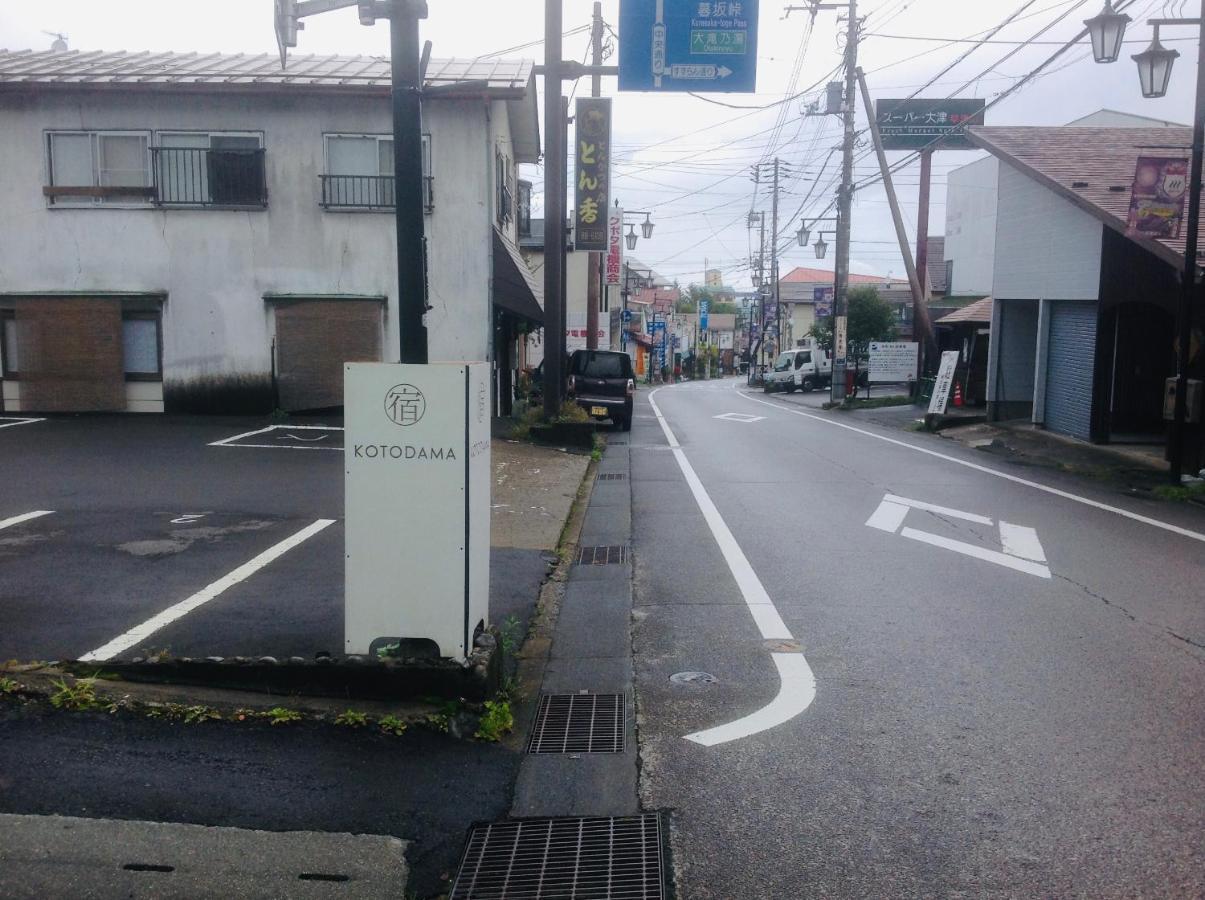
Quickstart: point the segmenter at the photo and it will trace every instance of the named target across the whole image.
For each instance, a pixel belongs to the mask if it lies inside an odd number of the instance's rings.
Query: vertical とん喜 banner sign
[[[607,253],[609,246],[608,211],[610,199],[611,98],[580,98],[576,101],[575,124],[575,201],[574,220],[575,246],[576,250]]]

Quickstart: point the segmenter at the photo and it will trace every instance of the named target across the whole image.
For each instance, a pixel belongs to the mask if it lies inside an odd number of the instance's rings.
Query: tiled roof
[[[835,274],[830,270],[802,267],[797,267],[780,279],[781,283],[832,283]],[[878,276],[849,273],[849,284],[881,284],[886,282],[886,278]]]
[[[975,323],[990,322],[992,318],[993,302],[991,296],[972,303],[964,307],[953,311],[936,320],[935,324],[951,325],[961,323]]]
[[[72,86],[114,85],[163,87],[174,86],[282,86],[387,93],[390,87],[390,62],[386,57],[301,54],[289,56],[287,69],[282,69],[277,54],[245,54],[102,51],[41,52],[0,50],[0,90],[28,84]],[[524,92],[532,76],[533,63],[528,59],[430,59],[426,83],[429,87],[484,82],[490,92]]]
[[[1136,164],[1138,156],[1189,156],[1191,129],[1182,127],[1136,128],[1056,127],[989,127],[969,128],[970,140],[1067,199],[1114,230],[1124,234]],[[1130,238],[1173,266],[1183,266],[1185,228],[1176,241],[1136,237]]]

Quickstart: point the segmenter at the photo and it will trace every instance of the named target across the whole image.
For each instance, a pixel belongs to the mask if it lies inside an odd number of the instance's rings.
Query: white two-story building
[[[393,149],[388,60],[374,57],[298,56],[284,69],[270,56],[77,52],[0,52],[0,394],[4,411],[181,411],[254,412],[324,408],[342,404],[342,362],[398,359],[398,307],[393,210]],[[527,334],[543,322],[538,290],[517,249],[517,164],[537,161],[540,141],[532,66],[528,61],[431,60],[423,112],[430,359],[493,361],[501,406]]]

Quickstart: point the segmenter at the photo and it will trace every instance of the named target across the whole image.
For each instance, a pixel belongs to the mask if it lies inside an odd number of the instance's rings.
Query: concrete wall
[[[167,292],[163,313],[164,388],[169,397],[226,388],[234,392],[262,385],[270,376],[273,317],[265,293],[386,295],[384,356],[398,358],[394,217],[382,212],[325,212],[320,206],[320,175],[324,170],[324,132],[389,134],[392,126],[387,98],[225,95],[97,92],[76,95],[45,91],[35,95],[0,94],[0,210],[0,292],[77,291]],[[118,208],[49,208],[41,190],[47,182],[46,130],[97,129],[252,131],[264,133],[269,202],[266,210]],[[493,143],[510,141],[504,104],[496,103],[487,120],[484,100],[445,100],[427,103],[423,128],[432,134],[435,211],[428,216],[431,359],[486,359],[489,352],[490,229],[492,220]]]
[[[1103,224],[1062,197],[1005,163],[1000,163],[999,177],[996,246],[992,295],[997,298],[1046,298],[1095,300],[1099,298]]]
[[[953,279],[947,290],[950,295],[987,295],[992,292],[995,266],[999,164],[995,157],[989,156],[948,172],[944,253],[946,260],[953,260]]]

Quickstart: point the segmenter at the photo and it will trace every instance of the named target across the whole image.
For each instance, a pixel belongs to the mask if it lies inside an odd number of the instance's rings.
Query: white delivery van
[[[831,359],[826,351],[817,347],[804,347],[783,351],[776,360],[771,371],[766,373],[763,388],[765,393],[777,391],[793,392],[796,390],[809,391],[826,386],[831,382],[832,364]]]

